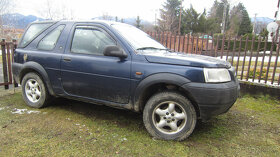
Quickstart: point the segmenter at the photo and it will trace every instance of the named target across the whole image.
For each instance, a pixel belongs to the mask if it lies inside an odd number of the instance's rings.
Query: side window
[[[61,33],[63,30],[65,26],[66,25],[61,25],[59,26],[53,30],[48,34],[40,41],[38,45],[38,49],[43,50],[52,50],[54,49],[59,38]]]
[[[76,53],[90,54],[99,55],[103,55],[103,52],[106,46],[111,45],[116,45],[115,41],[109,36],[105,33],[100,30],[92,28],[86,28],[80,27],[82,28],[77,27],[75,30],[74,35],[72,42],[71,48],[71,52]]]
[[[21,41],[19,45],[19,47],[24,47],[30,43],[34,38],[47,28],[53,24],[54,23],[35,23],[31,25],[26,32],[21,40]]]

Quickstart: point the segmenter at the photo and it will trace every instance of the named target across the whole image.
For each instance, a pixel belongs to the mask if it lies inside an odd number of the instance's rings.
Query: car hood
[[[148,53],[143,53],[148,62],[154,63],[169,64],[177,65],[190,66],[199,67],[218,68],[230,68],[231,66],[231,64],[230,63],[223,60],[212,57],[200,55],[191,54],[164,52],[158,53],[160,52],[152,52]]]

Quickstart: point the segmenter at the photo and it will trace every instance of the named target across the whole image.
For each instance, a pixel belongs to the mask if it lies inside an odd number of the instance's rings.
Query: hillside
[[[44,20],[44,19],[36,17],[37,16],[31,15],[25,16],[21,14],[17,13],[12,13],[14,14],[5,14],[2,16],[3,20],[3,24],[6,26],[10,26],[18,29],[23,29],[30,23],[36,21],[40,21]]]

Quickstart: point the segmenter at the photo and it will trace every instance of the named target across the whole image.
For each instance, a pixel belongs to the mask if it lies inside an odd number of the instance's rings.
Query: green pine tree
[[[244,8],[242,11],[242,15],[241,22],[239,28],[238,35],[243,35],[248,33],[252,33],[252,27],[250,19],[247,11],[245,7]]]
[[[136,21],[135,26],[140,29],[142,27],[140,17],[138,15],[135,21],[135,23]]]
[[[162,31],[167,31],[175,33],[178,29],[179,22],[180,4],[180,0],[166,0],[166,2],[164,4],[162,9],[160,9],[160,19],[158,19],[159,29]]]

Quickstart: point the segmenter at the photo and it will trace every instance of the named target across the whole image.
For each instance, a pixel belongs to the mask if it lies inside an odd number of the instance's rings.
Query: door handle
[[[67,57],[63,58],[63,60],[67,62],[71,62],[71,58]]]

